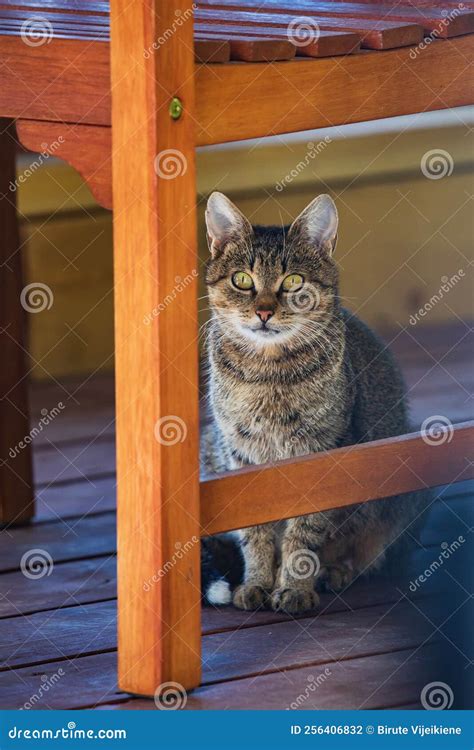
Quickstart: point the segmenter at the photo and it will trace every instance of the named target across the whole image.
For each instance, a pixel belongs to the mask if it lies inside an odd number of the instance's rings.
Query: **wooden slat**
[[[311,17],[317,28],[332,30],[359,32],[361,39],[362,47],[381,50],[412,45],[419,43],[424,35],[421,26],[400,22],[345,18],[343,14],[339,17],[333,17],[312,13]],[[267,13],[260,10],[248,10],[208,9],[204,8],[196,10],[196,22],[201,23],[215,24],[224,23],[234,24],[237,28],[242,29],[248,25],[258,29],[258,25],[280,27],[290,36],[288,29],[295,19],[294,14],[274,13]]]
[[[18,571],[2,574],[0,581],[2,596],[0,600],[0,618],[15,617],[45,610],[53,610],[57,608],[73,607],[82,604],[116,598],[116,562],[114,554],[93,559],[70,562],[55,566],[51,575],[35,578],[28,578]]]
[[[360,46],[360,36],[356,33],[321,30],[316,39],[301,47],[292,45],[297,55],[308,57],[322,57],[342,55],[357,52]],[[214,24],[196,23],[194,29],[210,36],[214,34],[227,34],[229,39],[244,32],[246,36],[275,38],[288,42],[288,34],[286,29],[280,27],[247,25],[240,32],[238,26],[225,23]]]
[[[413,8],[426,8],[430,9],[437,8],[442,10],[456,8],[460,10],[465,9],[474,9],[474,0],[464,0],[462,3],[458,0],[397,0],[397,6],[405,6]],[[365,4],[380,4],[380,0],[357,0]],[[344,0],[335,0],[335,2],[347,2]],[[352,4],[353,0],[346,0]],[[459,8],[462,4],[463,8]]]
[[[36,491],[36,508],[35,519],[39,521],[65,519],[100,513],[115,510],[116,506],[116,486],[115,473],[109,477],[94,478],[92,482],[90,480],[48,485]]]
[[[413,648],[426,641],[436,634],[436,626],[429,623],[429,609],[426,617],[410,604],[402,603],[398,605],[389,604],[324,616],[307,617],[297,625],[293,620],[206,636],[203,641],[203,685],[269,673],[307,665],[314,665],[392,651],[395,640],[397,650]],[[69,659],[116,648],[116,602],[110,601],[38,613],[22,618],[0,619],[0,671],[56,660]],[[422,606],[425,613],[426,603]]]
[[[254,38],[245,34],[245,29],[235,34],[229,34],[222,30],[220,26],[216,26],[215,31],[209,31],[204,26],[203,34],[206,38],[219,40],[223,41],[227,39],[227,43],[230,48],[230,58],[237,61],[258,62],[265,62],[281,60],[289,60],[295,57],[296,48],[287,38],[283,39],[279,39],[265,38],[263,34],[257,38]]]
[[[16,211],[16,190],[10,190],[16,179],[15,156],[17,148],[13,124],[0,117],[0,355],[3,363],[0,369],[0,525],[22,523],[31,518],[34,512],[34,501],[32,481],[31,447],[23,442],[29,432],[29,413],[27,388],[26,311],[20,300],[24,284],[22,269],[22,255]]]
[[[274,63],[263,71],[260,64],[224,65],[219,68],[219,79],[204,65],[196,70],[196,102],[197,146],[284,133],[471,104],[474,98],[474,85],[466,72],[466,62],[474,53],[474,40],[472,34],[452,40],[449,44],[432,44],[414,59],[410,59],[410,50],[402,49],[384,53],[356,55],[337,60],[321,59],[316,66],[312,60],[298,59],[289,63]],[[107,44],[56,40],[54,44],[32,48],[11,37],[0,37],[0,54],[4,64],[1,70],[0,110],[12,117],[102,125],[110,125],[109,62]],[[259,102],[259,118],[249,118],[246,114],[254,109],[255,101]],[[32,99],[31,89],[43,93]],[[355,79],[360,85],[349,85]],[[77,77],[77,66],[82,72]]]
[[[75,521],[49,522],[26,528],[15,529],[10,532],[0,530],[0,571],[10,571],[19,569],[22,556],[31,550],[38,548],[45,551],[52,557],[54,564],[70,560],[114,554],[116,549],[115,514],[106,514],[83,518]]]
[[[329,665],[330,674],[324,672],[324,668],[307,667],[255,678],[249,678],[200,688],[188,695],[186,710],[253,709],[284,710],[362,709],[378,709],[401,705],[408,702],[417,703],[421,690],[425,684],[436,677],[433,667],[434,651],[432,646],[418,650],[404,651],[357,659],[342,663]],[[137,699],[107,705],[107,709],[139,710],[156,708],[153,702]],[[319,688],[312,690],[310,686],[319,676],[322,681]]]
[[[284,2],[277,0],[266,0],[264,5],[265,11],[280,14],[291,13],[294,18],[300,18],[304,15],[313,18],[322,19],[329,17],[333,18],[366,19],[379,19],[419,24],[428,32],[435,30],[443,37],[464,34],[474,31],[474,14],[462,9],[450,19],[449,24],[444,23],[446,16],[441,9],[429,8],[400,7],[396,5],[377,3],[366,4],[346,1],[342,3],[326,2],[320,0],[316,3],[311,0],[298,0],[294,3]],[[199,7],[205,7],[217,13],[219,8],[224,12],[229,12],[229,7],[238,10],[254,10],[262,13],[262,6],[253,0],[200,0]]]
[[[394,653],[351,660],[328,665],[331,674],[326,677],[331,683],[321,690],[307,690],[308,699],[299,706],[302,710],[325,709],[338,709],[379,708],[416,699],[427,680],[421,672],[429,669],[433,651],[421,649],[417,651],[398,651]],[[313,678],[324,672],[324,668],[309,667],[240,680],[201,688],[188,696],[186,710],[222,708],[237,709],[243,708],[285,709],[295,702],[300,694],[306,695],[305,691]]]
[[[196,62],[205,64],[210,63],[224,63],[230,61],[230,55],[231,49],[228,40],[203,38],[199,37],[194,39],[194,50]]]
[[[67,659],[103,651],[116,649],[116,600],[60,609],[50,612],[42,612],[20,618],[11,618],[0,620],[0,671],[50,661]]]
[[[230,529],[241,528],[262,523],[390,496],[430,486],[437,486],[456,479],[462,480],[474,477],[474,465],[472,458],[474,423],[466,423],[454,427],[450,442],[434,446],[427,443],[419,433],[338,449],[323,454],[279,462],[273,466],[250,467],[201,483],[201,525],[203,534],[211,534]]]
[[[115,440],[113,436],[106,436],[96,439],[92,437],[84,443],[69,443],[57,446],[53,444],[39,447],[34,454],[35,481],[38,488],[42,488],[54,483],[74,481],[87,478],[91,480],[108,475],[115,471]]]
[[[147,4],[118,0],[111,7],[111,57],[113,144],[115,352],[117,427],[119,662],[120,687],[141,694],[153,695],[159,684],[171,680],[191,689],[200,682],[200,636],[199,473],[199,421],[197,287],[197,249],[193,32],[191,1],[157,0]],[[176,277],[191,278],[177,300],[160,314],[159,326],[142,323],[176,285]],[[147,593],[142,585],[173,559],[174,565]],[[143,55],[168,28],[176,28],[166,43],[147,57]],[[179,96],[183,108],[179,119],[171,119],[170,102]],[[178,438],[169,444],[167,426],[177,423]],[[174,161],[175,179],[168,179],[167,157]],[[177,545],[192,545],[179,559],[176,555]],[[177,28],[175,23],[177,10],[188,19]]]
[[[45,10],[49,7],[51,11],[64,10],[73,11],[76,13],[85,13],[89,14],[92,9],[96,14],[108,15],[110,7],[109,0],[45,0],[16,0],[2,0],[0,6],[13,7],[21,7],[41,10]]]
[[[117,654],[113,652],[77,659],[73,662],[64,661],[32,666],[24,668],[0,673],[0,692],[2,696],[2,707],[11,709],[30,708],[48,708],[53,709],[76,708],[93,705],[98,702],[126,700],[127,695],[118,690],[116,672]],[[48,682],[48,690],[44,686],[44,682]]]
[[[45,38],[49,40],[54,39],[92,41],[102,41],[107,44],[109,40],[109,20],[108,15],[98,15],[90,11],[87,15],[74,12],[64,13],[57,12],[56,10],[43,8],[40,18],[39,29],[44,28]],[[230,58],[230,47],[225,39],[221,42],[211,39],[198,36],[194,41],[195,62],[203,63],[227,62]],[[0,3],[0,35],[23,36],[25,23],[29,23],[31,19],[31,9],[17,8],[12,10],[3,8],[3,3]]]
[[[396,650],[414,648],[428,639],[436,632],[435,626],[411,604],[389,605],[307,618],[298,625],[293,621],[281,622],[266,626],[210,635],[203,639],[203,684],[259,675],[307,665],[314,665],[392,651],[396,643]]]

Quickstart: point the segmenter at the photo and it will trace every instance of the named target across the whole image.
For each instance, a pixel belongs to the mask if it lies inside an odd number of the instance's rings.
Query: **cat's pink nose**
[[[262,322],[266,323],[273,315],[273,311],[269,310],[257,310],[256,313]]]

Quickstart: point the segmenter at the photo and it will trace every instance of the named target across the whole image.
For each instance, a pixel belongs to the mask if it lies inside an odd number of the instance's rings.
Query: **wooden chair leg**
[[[22,275],[22,262],[16,208],[16,191],[10,186],[15,185],[15,157],[16,145],[12,123],[0,118],[0,355],[1,359],[0,374],[0,524],[19,524],[32,517],[34,510],[30,446],[24,441],[30,430],[29,423],[25,347],[25,311],[22,307],[20,299],[23,286]]]
[[[114,225],[115,323],[118,485],[118,538],[119,684],[122,689],[137,694],[152,695],[169,680],[188,690],[200,683],[200,602],[198,440],[197,284],[194,130],[193,125],[194,69],[191,4],[180,0],[157,0],[147,3],[114,0],[111,5],[111,41]]]

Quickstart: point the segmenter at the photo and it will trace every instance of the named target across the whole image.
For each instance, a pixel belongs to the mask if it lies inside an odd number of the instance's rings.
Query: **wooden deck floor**
[[[320,612],[296,619],[270,612],[244,613],[232,609],[203,609],[203,685],[188,695],[186,708],[368,708],[419,707],[421,689],[430,681],[440,679],[452,685],[457,673],[472,671],[472,655],[463,635],[462,623],[469,595],[467,543],[448,556],[423,585],[412,584],[459,536],[467,540],[471,531],[474,485],[466,482],[437,490],[428,523],[423,530],[409,564],[394,576],[359,580],[339,595],[324,594]],[[0,534],[0,708],[156,708],[152,700],[137,699],[120,692],[116,685],[115,481],[113,383],[111,376],[97,376],[74,382],[41,384],[32,390],[33,426],[46,411],[63,402],[61,413],[33,440],[38,506],[37,520],[30,527],[3,529]],[[418,426],[427,417],[440,414],[455,423],[473,417],[472,333],[463,323],[444,329],[415,329],[395,335],[392,346],[402,363],[411,393],[413,422]],[[21,572],[21,557],[32,550],[45,551],[54,561],[46,576],[29,578]]]

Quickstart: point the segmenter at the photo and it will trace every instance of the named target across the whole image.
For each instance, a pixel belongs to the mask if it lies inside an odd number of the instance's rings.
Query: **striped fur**
[[[288,227],[253,227],[226,197],[214,193],[208,201],[207,221],[211,256],[205,273],[212,313],[207,332],[208,393],[213,420],[202,440],[202,463],[208,471],[235,469],[248,464],[260,464],[403,433],[409,430],[403,380],[391,354],[368,327],[341,307],[338,291],[338,270],[333,258],[337,227],[337,212],[329,196],[320,196]],[[296,614],[318,604],[314,573],[318,573],[318,583],[341,589],[357,575],[381,564],[386,550],[419,515],[418,498],[412,495],[320,513],[239,531],[245,566],[244,582],[234,590],[233,603],[244,610],[267,606]],[[284,292],[280,284],[287,275],[298,273],[305,281],[297,292]],[[250,274],[255,286],[249,290],[237,289],[231,279],[236,272]],[[310,574],[304,578],[296,567],[306,560]],[[266,323],[259,317],[261,309],[272,315]]]

